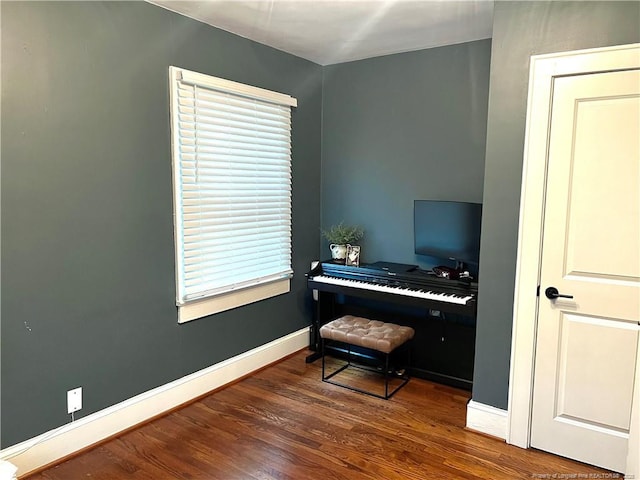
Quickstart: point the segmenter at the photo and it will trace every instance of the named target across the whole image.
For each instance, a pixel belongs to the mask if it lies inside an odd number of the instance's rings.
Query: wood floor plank
[[[205,480],[411,480],[438,479],[466,480],[495,479],[529,479],[542,475],[570,478],[614,478],[616,474],[532,449],[525,450],[465,429],[466,407],[470,392],[414,378],[388,402],[320,381],[320,362],[306,365],[304,358],[308,352],[301,352],[239,382],[42,472],[30,476],[28,480],[113,480],[117,479],[148,480],[180,479]],[[368,387],[379,386],[379,376],[357,374],[357,381]]]

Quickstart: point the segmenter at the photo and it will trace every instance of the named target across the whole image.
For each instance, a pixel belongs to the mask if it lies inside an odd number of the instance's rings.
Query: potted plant
[[[341,223],[332,226],[327,230],[322,230],[323,235],[329,242],[333,260],[346,260],[347,245],[352,244],[362,238],[364,234],[364,230],[359,226],[345,225],[344,222],[339,222]]]

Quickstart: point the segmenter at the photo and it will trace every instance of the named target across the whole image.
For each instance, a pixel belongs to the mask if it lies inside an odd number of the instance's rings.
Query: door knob
[[[550,299],[563,298],[567,298],[571,299],[575,297],[572,296],[574,295],[560,294],[556,287],[551,286],[546,289],[545,292],[546,297]]]

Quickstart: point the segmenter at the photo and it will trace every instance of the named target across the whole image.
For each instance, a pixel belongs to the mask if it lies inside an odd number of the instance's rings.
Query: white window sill
[[[183,323],[200,318],[218,313],[255,302],[290,292],[290,279],[286,279],[277,281],[244,289],[234,292],[223,294],[178,306],[178,323]]]

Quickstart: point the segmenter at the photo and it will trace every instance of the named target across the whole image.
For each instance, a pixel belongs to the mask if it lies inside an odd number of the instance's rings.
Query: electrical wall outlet
[[[78,387],[78,388],[67,391],[67,400],[68,414],[81,410],[82,406],[82,387]]]

